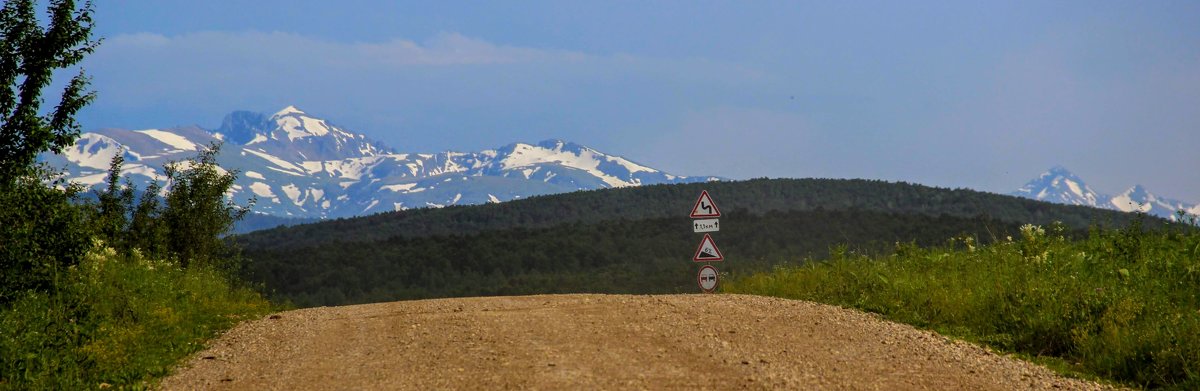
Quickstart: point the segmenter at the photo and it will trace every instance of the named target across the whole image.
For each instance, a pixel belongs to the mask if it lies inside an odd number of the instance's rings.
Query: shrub
[[[67,268],[79,262],[90,242],[90,233],[84,221],[85,211],[74,202],[79,188],[67,186],[63,189],[47,186],[42,182],[49,179],[49,171],[39,170],[37,175],[21,177],[7,186],[0,184],[0,306],[12,301],[25,290],[47,291]]]
[[[64,273],[62,284],[56,292],[28,291],[0,313],[0,389],[73,389],[96,388],[104,384],[119,386],[143,385],[169,373],[178,360],[204,347],[205,341],[241,320],[259,316],[269,311],[269,304],[253,290],[232,285],[224,274],[208,267],[181,268],[177,263],[144,257],[138,251],[125,255],[98,243],[78,265]]]

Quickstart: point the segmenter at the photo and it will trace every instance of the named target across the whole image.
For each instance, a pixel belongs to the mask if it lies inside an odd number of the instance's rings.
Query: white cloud
[[[132,34],[124,34],[113,37],[104,41],[104,47],[110,46],[141,47],[146,47],[163,46],[170,43],[171,39],[163,35],[159,34],[144,32]]]
[[[396,39],[384,42],[361,42],[345,43],[318,39],[294,33],[278,32],[232,32],[211,31],[192,33],[170,37],[152,33],[123,34],[108,39],[99,50],[98,56],[114,56],[135,52],[145,56],[166,55],[198,55],[246,59],[255,58],[271,58],[278,62],[291,63],[298,61],[310,65],[368,68],[384,66],[497,64],[532,62],[577,61],[587,59],[586,55],[575,52],[500,45],[454,33],[442,33],[423,43],[402,39]]]
[[[507,143],[524,134],[500,135],[495,131],[510,131],[517,118],[547,118],[557,115],[561,122],[575,124],[571,118],[621,112],[608,118],[609,123],[638,114],[629,111],[648,110],[650,104],[677,108],[684,101],[722,95],[720,91],[736,92],[770,83],[770,77],[759,68],[701,58],[656,58],[618,53],[601,55],[574,51],[506,45],[448,31],[420,42],[401,38],[370,42],[342,42],[287,32],[235,32],[211,31],[172,35],[148,33],[118,35],[107,39],[85,63],[99,94],[94,110],[120,114],[131,123],[114,124],[109,121],[95,126],[164,126],[193,123],[211,126],[229,111],[239,109],[270,111],[292,103],[327,116],[391,142],[381,131],[440,132],[441,137],[416,137],[440,148],[464,148],[454,137],[486,144],[467,147],[494,147],[493,143]],[[544,123],[539,126],[521,126],[529,132],[545,132],[539,128],[566,130],[552,137],[571,137],[571,129]],[[451,133],[447,126],[457,126],[463,133]],[[161,123],[165,119],[184,122]]]
[[[445,33],[439,35],[422,46],[406,40],[396,40],[383,44],[356,44],[353,49],[365,56],[375,56],[389,63],[409,65],[414,64],[439,65],[515,63],[530,62],[577,61],[586,60],[589,56],[578,52],[560,51],[498,45],[481,40],[467,37],[457,33]]]

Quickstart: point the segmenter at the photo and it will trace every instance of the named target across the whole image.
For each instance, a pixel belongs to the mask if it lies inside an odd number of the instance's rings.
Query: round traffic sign
[[[710,293],[714,291],[718,282],[718,276],[717,269],[710,265],[706,265],[701,267],[698,273],[698,283],[703,292]]]

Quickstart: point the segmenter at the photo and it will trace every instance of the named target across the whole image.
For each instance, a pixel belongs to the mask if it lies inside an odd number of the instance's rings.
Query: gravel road
[[[885,321],[871,314],[808,302],[746,295],[557,295],[426,300],[305,309],[285,312],[241,324],[213,342],[211,348],[196,355],[160,384],[163,389],[275,389],[279,390],[372,389],[684,389],[693,390],[766,389],[959,390],[1108,389],[1102,385],[1058,376],[1046,369],[908,326]]]

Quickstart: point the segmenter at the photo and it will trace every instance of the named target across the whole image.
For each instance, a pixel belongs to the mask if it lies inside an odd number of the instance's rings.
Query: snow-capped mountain
[[[218,160],[223,168],[241,172],[232,190],[233,200],[243,203],[252,197],[256,198],[255,212],[292,217],[345,217],[393,210],[504,201],[530,196],[602,188],[719,180],[714,177],[688,177],[671,175],[618,156],[609,155],[584,146],[559,140],[548,140],[537,144],[515,143],[496,149],[476,152],[398,153],[385,145],[289,106],[272,115],[240,111],[227,115],[219,129],[209,130],[196,127],[139,130],[103,129],[83,134],[75,145],[60,155],[43,155],[41,160],[65,169],[69,179],[90,186],[101,186],[112,156],[123,150],[126,161],[123,172],[141,189],[151,180],[163,180],[163,164],[192,157],[203,147],[214,142],[224,142]]]
[[[1061,166],[1056,166],[1027,183],[1011,195],[1018,196],[1056,203],[1074,205],[1082,205],[1096,207],[1103,207],[1105,198],[1086,185],[1081,179]]]
[[[1177,212],[1182,211],[1191,215],[1200,215],[1200,204],[1189,204],[1176,200],[1159,197],[1149,192],[1142,185],[1136,185],[1115,196],[1107,196],[1094,191],[1078,177],[1063,167],[1056,166],[1009,195],[1062,204],[1082,205],[1128,212],[1140,212],[1173,220],[1178,218]]]
[[[237,111],[227,115],[215,133],[218,137],[235,144],[249,147],[287,160],[304,161],[332,160],[395,153],[391,149],[360,134],[355,134],[333,125],[322,119],[313,117],[293,106],[289,106],[269,117],[264,114],[245,111]]]
[[[1188,204],[1181,201],[1159,197],[1149,192],[1141,185],[1136,185],[1110,199],[1110,204],[1113,209],[1129,212],[1138,211],[1152,215],[1175,218],[1176,213],[1181,210],[1191,215],[1200,215],[1200,204]]]

